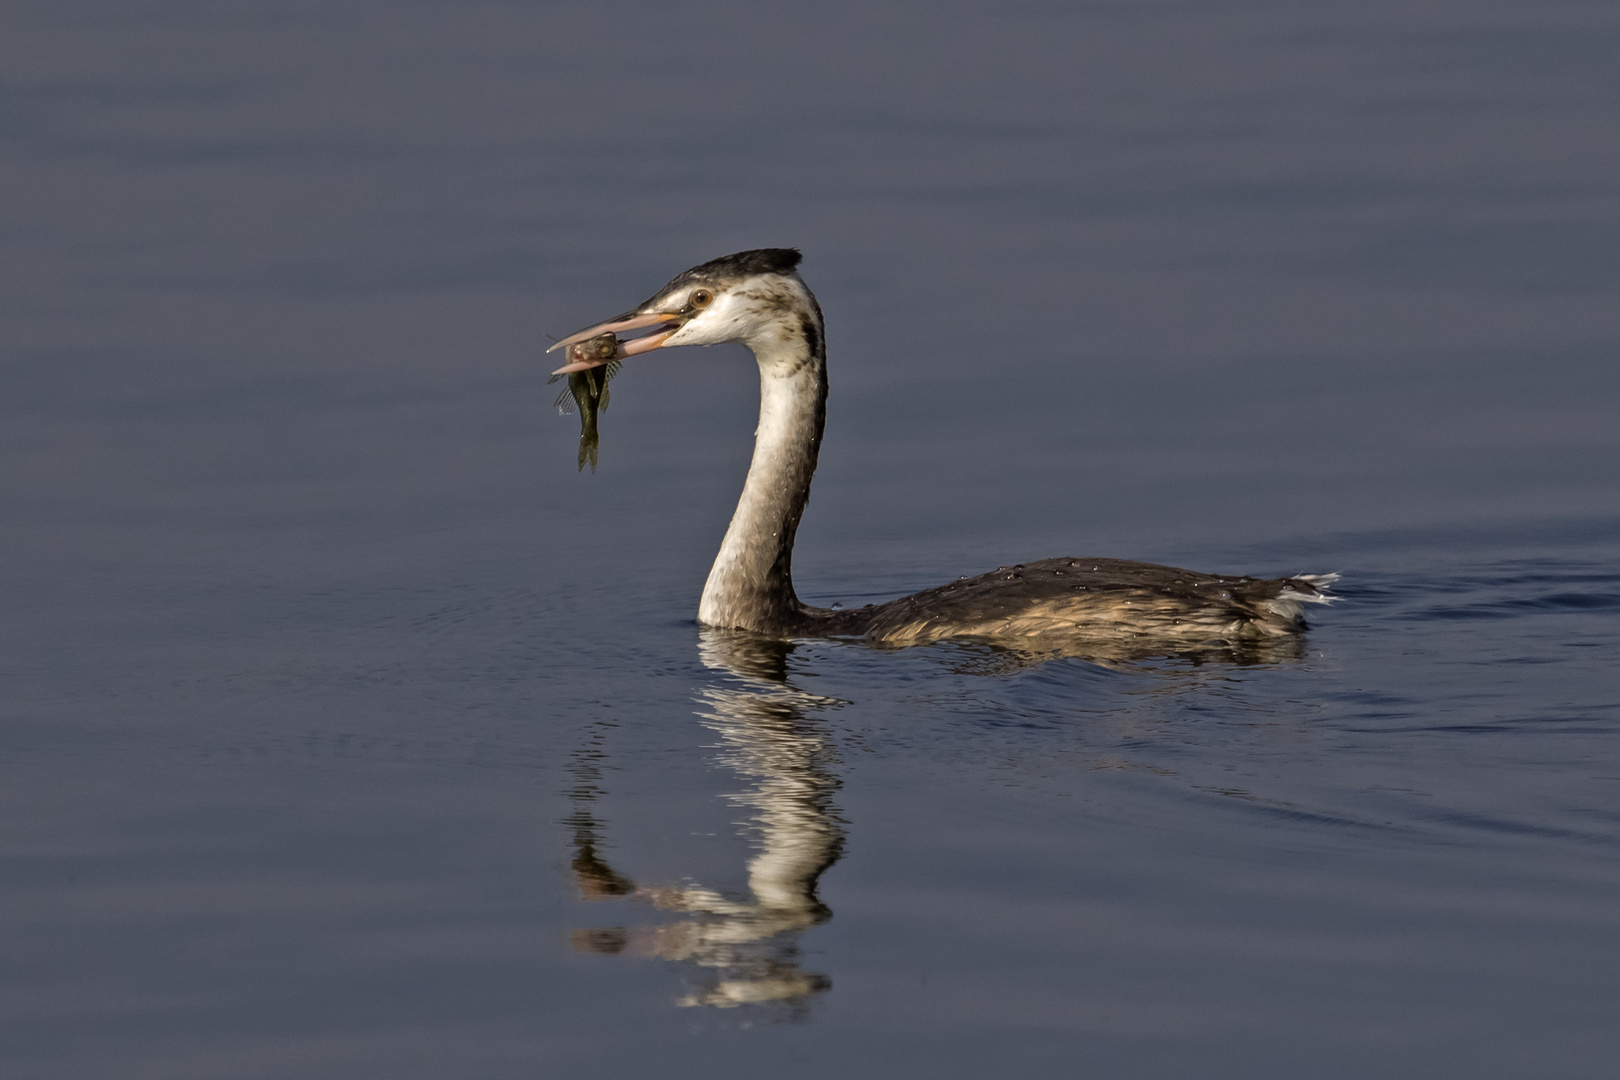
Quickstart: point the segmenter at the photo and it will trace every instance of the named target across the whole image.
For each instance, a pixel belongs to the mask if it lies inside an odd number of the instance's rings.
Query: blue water
[[[0,11],[0,678],[0,1070],[9,1077],[940,1075],[1609,1077],[1620,1044],[1620,191],[1620,20],[1606,4],[831,5],[808,13],[726,4],[64,2]],[[1023,559],[1089,553],[1256,574],[1341,571],[1340,594],[1296,651],[1142,659],[1013,656],[961,643],[890,652],[825,641],[776,646],[698,629],[695,600],[747,466],[756,381],[741,349],[671,351],[626,367],[603,419],[600,469],[575,471],[576,421],[552,410],[543,345],[638,301],[685,266],[742,247],[793,243],[827,314],[832,387],[826,447],[795,561],[805,599],[860,604]]]

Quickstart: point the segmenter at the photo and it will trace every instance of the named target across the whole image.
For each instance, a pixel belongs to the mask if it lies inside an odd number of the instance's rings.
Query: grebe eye
[[[714,296],[710,290],[700,288],[692,292],[689,297],[689,302],[692,307],[699,308],[705,307],[712,303]]]

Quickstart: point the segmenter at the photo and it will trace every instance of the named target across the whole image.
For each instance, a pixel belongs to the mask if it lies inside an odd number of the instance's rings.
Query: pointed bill
[[[677,328],[673,328],[627,341],[618,341],[615,353],[607,358],[595,357],[584,359],[576,359],[552,372],[554,376],[586,370],[654,350],[662,346]]]
[[[568,336],[548,348],[547,353],[608,333],[619,333],[666,323],[678,322],[680,318],[678,314],[654,312],[654,313],[629,313],[612,320],[586,328]]]

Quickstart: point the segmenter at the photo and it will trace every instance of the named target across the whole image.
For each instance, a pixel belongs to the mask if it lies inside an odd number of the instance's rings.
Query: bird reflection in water
[[[678,1000],[684,1006],[768,1006],[784,1019],[801,1015],[813,996],[831,988],[829,977],[803,969],[797,940],[804,931],[830,920],[832,913],[817,895],[818,881],[842,854],[845,831],[831,798],[838,787],[835,748],[814,715],[846,703],[802,691],[788,682],[788,659],[795,645],[744,631],[700,630],[700,656],[707,667],[728,676],[727,684],[701,688],[699,717],[722,738],[719,761],[749,783],[732,801],[749,809],[758,853],[748,862],[748,896],[735,899],[698,884],[659,887],[640,884],[611,867],[599,853],[601,827],[590,809],[600,794],[600,732],[574,755],[574,813],[564,821],[574,830],[572,868],[581,897],[588,901],[631,900],[680,915],[676,920],[648,925],[575,930],[571,939],[580,952],[636,955],[684,963],[699,972],[698,988]],[[943,667],[957,675],[1003,677],[1056,660],[1076,659],[1105,668],[1155,672],[1160,676],[1141,692],[1153,696],[1199,688],[1199,670],[1299,663],[1306,657],[1302,638],[1250,642],[1215,642],[1203,648],[1167,651],[1162,644],[1146,640],[1093,643],[963,642],[937,647]]]
[[[758,853],[748,862],[748,896],[732,898],[696,883],[657,887],[639,884],[610,867],[598,852],[599,827],[589,808],[599,792],[600,752],[593,744],[576,754],[573,827],[573,872],[583,900],[628,899],[681,915],[678,919],[653,925],[575,930],[571,941],[577,951],[605,954],[625,953],[685,963],[699,972],[698,987],[679,1000],[682,1006],[768,1006],[789,1017],[800,1014],[813,996],[830,988],[829,977],[803,969],[797,940],[803,932],[830,919],[832,913],[817,896],[818,879],[841,856],[845,834],[831,798],[841,783],[833,771],[835,748],[811,714],[843,703],[799,690],[787,681],[787,659],[794,645],[736,631],[703,630],[699,648],[705,665],[730,676],[730,683],[701,689],[699,717],[721,737],[720,762],[750,784],[731,800],[749,810]]]

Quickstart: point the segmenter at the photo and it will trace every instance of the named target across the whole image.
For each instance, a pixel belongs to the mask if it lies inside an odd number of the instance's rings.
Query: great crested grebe
[[[1329,602],[1334,573],[1270,579],[1210,574],[1111,558],[1063,557],[1006,567],[886,602],[848,610],[814,608],[797,599],[790,575],[794,537],[806,504],[823,434],[828,387],[823,318],[818,302],[796,272],[802,255],[795,249],[758,249],[720,257],[679,274],[640,307],[558,341],[553,350],[638,329],[650,332],[607,349],[575,350],[557,374],[577,372],[670,346],[741,342],[755,354],[761,377],[761,405],[754,452],[742,494],[704,588],[697,617],[706,626],[747,630],[774,637],[859,636],[882,645],[909,645],[951,638],[1106,641],[1132,638],[1182,646],[1283,637],[1304,630],[1303,604]]]

